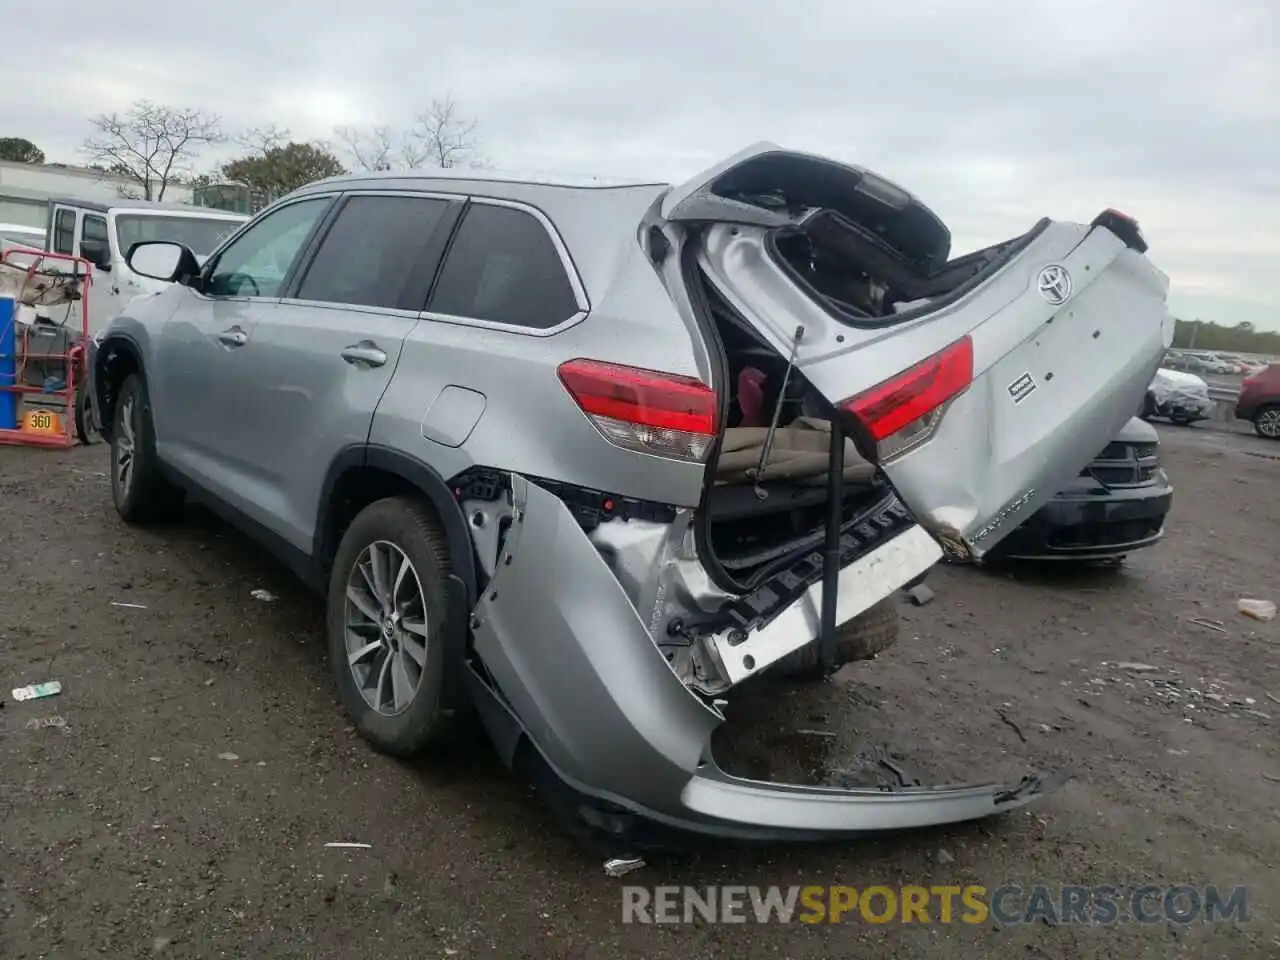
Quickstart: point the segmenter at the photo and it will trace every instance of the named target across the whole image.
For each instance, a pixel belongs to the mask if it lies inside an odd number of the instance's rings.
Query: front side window
[[[53,252],[70,255],[74,253],[74,243],[76,212],[68,209],[59,209],[56,214],[54,227]]]
[[[120,251],[126,255],[134,244],[145,241],[165,241],[184,244],[198,256],[206,257],[213,252],[222,241],[241,225],[242,221],[182,216],[168,216],[153,214],[122,214],[116,216],[116,228]]]
[[[299,201],[273,211],[254,224],[232,242],[220,255],[207,279],[206,288],[209,295],[235,297],[278,297],[285,280],[301,253],[316,224],[331,201],[326,197]]]
[[[571,318],[580,309],[560,256],[545,226],[526,210],[480,203],[470,206],[454,238],[430,304],[430,312],[537,329],[549,329]]]
[[[355,196],[344,205],[325,236],[298,289],[297,297],[303,300],[413,310],[421,310],[426,285],[416,283],[428,252],[428,247],[449,205],[447,201],[432,198],[395,196]]]

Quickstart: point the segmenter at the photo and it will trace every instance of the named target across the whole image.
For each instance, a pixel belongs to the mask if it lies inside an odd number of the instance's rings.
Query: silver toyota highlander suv
[[[719,836],[809,838],[972,819],[1021,805],[1044,793],[1044,779],[887,791],[769,783],[733,777],[718,766],[709,746],[733,687],[806,654],[820,675],[838,665],[841,636],[948,553],[979,559],[1064,486],[1131,417],[1171,339],[1166,276],[1150,263],[1136,222],[1110,210],[1088,225],[1042,220],[1021,236],[954,259],[947,227],[912,194],[867,170],[759,143],[685,184],[568,182],[466,173],[359,174],[310,184],[261,212],[200,265],[191,251],[173,243],[138,243],[128,254],[132,269],[174,285],[128,308],[99,341],[93,367],[95,412],[112,445],[114,504],[127,523],[160,519],[189,497],[206,503],[266,544],[327,598],[328,650],[343,704],[375,748],[405,756],[434,744],[463,709],[477,713],[507,764],[526,766],[577,820],[610,837],[655,824]]]

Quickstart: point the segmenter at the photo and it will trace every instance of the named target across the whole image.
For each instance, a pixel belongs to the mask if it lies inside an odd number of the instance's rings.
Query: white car
[[[1144,420],[1156,416],[1166,418],[1176,425],[1188,425],[1194,422],[1211,418],[1214,411],[1214,403],[1210,397],[1208,384],[1200,377],[1190,372],[1161,368],[1157,372],[1149,388],[1139,414]]]

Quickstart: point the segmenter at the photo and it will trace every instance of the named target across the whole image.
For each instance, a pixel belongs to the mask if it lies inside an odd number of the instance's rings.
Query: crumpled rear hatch
[[[920,521],[957,553],[980,558],[1060,489],[1119,430],[1137,407],[1173,333],[1166,303],[1169,279],[1145,257],[1146,244],[1132,221],[1109,210],[1091,225],[1043,221],[1029,233],[980,257],[948,261],[949,235],[939,220],[910,193],[866,171],[760,143],[673,191],[662,204],[665,217],[703,227],[699,265],[719,293],[783,357],[795,353],[797,370],[847,418],[849,427],[875,458]],[[812,244],[834,235],[848,239],[850,271],[881,263],[867,281],[878,315],[856,310],[836,297],[839,279],[806,277],[779,249],[780,237],[808,230]],[[931,294],[911,303],[883,292],[891,288]]]

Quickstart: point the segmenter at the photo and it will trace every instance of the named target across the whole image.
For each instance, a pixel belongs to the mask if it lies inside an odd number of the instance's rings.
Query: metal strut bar
[[[841,554],[840,545],[843,510],[843,477],[845,453],[845,434],[838,412],[831,420],[829,470],[827,480],[828,513],[826,522],[819,636],[819,650],[823,673],[829,673],[834,668],[837,638],[837,596]]]

